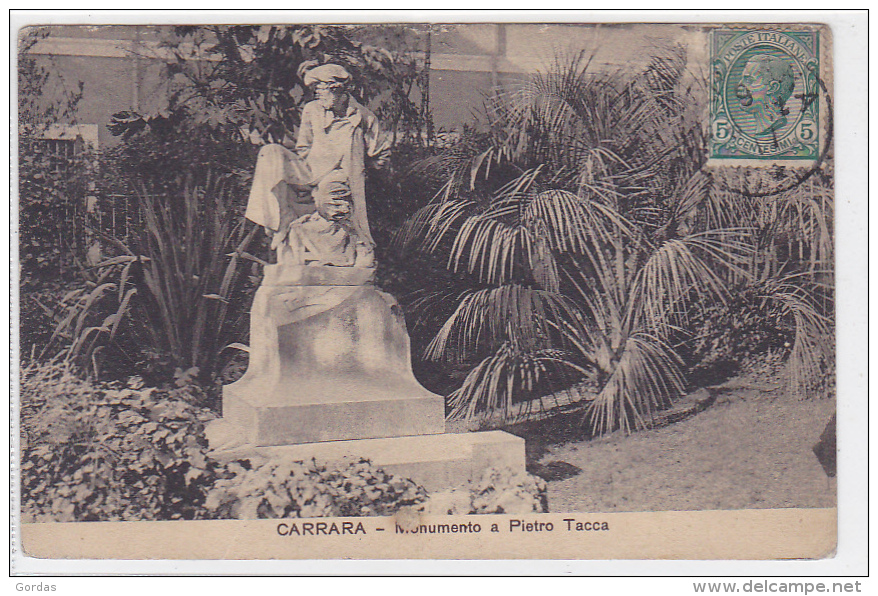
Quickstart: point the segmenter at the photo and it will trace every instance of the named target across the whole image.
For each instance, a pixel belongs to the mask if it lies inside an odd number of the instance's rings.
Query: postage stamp
[[[710,43],[712,72],[710,110],[711,137],[710,142],[710,157],[714,159],[815,160],[818,156],[820,139],[819,126],[819,67],[819,30],[803,31],[718,29],[711,32]]]

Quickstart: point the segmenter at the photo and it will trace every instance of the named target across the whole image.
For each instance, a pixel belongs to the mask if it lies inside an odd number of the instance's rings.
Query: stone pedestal
[[[281,460],[306,461],[313,459],[320,463],[338,463],[353,457],[368,459],[375,465],[392,474],[411,479],[431,492],[462,485],[470,481],[478,481],[487,468],[509,469],[516,473],[525,472],[525,440],[502,431],[492,431],[455,434],[451,433],[430,435],[325,442],[282,446],[258,447],[248,444],[237,444],[234,428],[217,425],[212,428],[211,443],[218,445],[212,456],[221,461],[244,459],[259,461]]]
[[[363,278],[373,270],[348,267],[295,266],[280,270],[267,267],[266,282],[257,291],[251,313],[251,343],[250,364],[244,378],[223,388],[223,415],[226,420],[244,430],[247,440],[257,446],[294,444],[338,440],[444,433],[444,399],[426,390],[416,380],[411,369],[409,340],[401,310],[393,297],[362,282]]]
[[[251,313],[250,363],[242,379],[223,388],[223,419],[208,427],[208,437],[216,457],[226,458],[280,455],[308,459],[312,457],[331,459],[338,455],[365,457],[408,476],[439,484],[478,476],[485,467],[498,466],[524,470],[524,441],[505,433],[445,434],[445,399],[424,389],[412,374],[409,339],[401,309],[393,297],[367,284],[374,270],[354,267],[268,265],[263,284],[257,291]]]

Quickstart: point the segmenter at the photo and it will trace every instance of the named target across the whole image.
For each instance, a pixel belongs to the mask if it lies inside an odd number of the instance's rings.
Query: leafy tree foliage
[[[48,153],[38,139],[53,125],[73,122],[73,113],[82,96],[83,84],[72,87],[56,72],[29,52],[48,35],[46,31],[34,28],[22,29],[17,52],[18,86],[19,234],[19,248],[22,279],[24,283],[62,277],[72,268],[70,251],[66,250],[75,240],[70,219],[77,207],[76,201],[84,196],[90,164],[83,156],[61,155]]]
[[[72,123],[74,111],[82,96],[84,85],[81,81],[73,86],[59,74],[56,69],[49,68],[46,63],[37,59],[31,52],[37,44],[48,36],[48,30],[37,28],[23,28],[20,33],[17,54],[18,80],[18,129],[20,137],[27,138],[44,131],[53,124]]]
[[[74,278],[79,265],[77,259],[84,260],[83,224],[84,201],[94,172],[92,162],[85,147],[78,146],[74,155],[49,152],[47,143],[40,140],[52,125],[74,123],[73,113],[82,96],[83,84],[72,85],[58,73],[45,58],[38,58],[29,52],[48,35],[46,30],[25,27],[20,33],[17,56],[18,92],[17,110],[18,120],[18,241],[20,293],[20,346],[22,355],[28,355],[42,347],[51,333],[54,300]]]
[[[411,95],[421,78],[418,65],[410,52],[393,52],[386,47],[358,41],[357,35],[365,35],[355,27],[315,25],[267,25],[263,26],[178,26],[163,44],[174,58],[168,63],[169,93],[167,107],[146,117],[128,112],[117,114],[113,127],[116,134],[130,136],[148,127],[154,131],[178,134],[181,128],[204,127],[214,136],[239,140],[246,139],[256,144],[271,143],[294,144],[303,104],[310,99],[302,79],[304,70],[313,65],[332,61],[348,67],[353,75],[352,92],[357,99],[373,108],[382,121],[393,123],[394,127],[418,128],[424,118]],[[395,45],[406,51],[409,46],[397,38]]]

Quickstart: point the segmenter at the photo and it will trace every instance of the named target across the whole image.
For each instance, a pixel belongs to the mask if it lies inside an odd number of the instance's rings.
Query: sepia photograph
[[[559,23],[511,22],[144,24],[32,24],[16,30],[17,124],[12,150],[17,152],[17,327],[14,512],[25,557],[68,559],[482,559],[818,559],[832,556],[837,544],[835,96],[832,28],[818,23]]]

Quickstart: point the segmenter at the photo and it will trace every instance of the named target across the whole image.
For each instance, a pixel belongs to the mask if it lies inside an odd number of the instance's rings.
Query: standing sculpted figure
[[[374,244],[368,224],[365,191],[365,171],[367,159],[380,168],[389,156],[390,145],[375,115],[356,101],[347,91],[351,74],[338,64],[327,64],[305,71],[304,84],[313,90],[316,99],[304,105],[295,153],[276,143],[260,149],[245,217],[266,228],[272,236],[272,249],[278,250],[279,264],[315,264],[366,267],[374,267]]]

